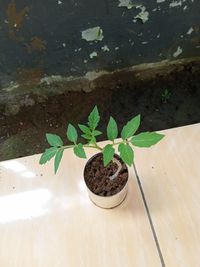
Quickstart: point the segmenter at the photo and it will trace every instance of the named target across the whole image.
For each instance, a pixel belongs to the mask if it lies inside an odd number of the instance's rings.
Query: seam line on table
[[[164,260],[161,249],[159,243],[156,233],[153,223],[148,206],[145,196],[140,179],[136,168],[134,163],[133,166],[135,173],[137,181],[141,194],[145,208],[145,209],[147,213],[148,218],[152,232],[157,249],[161,263],[162,267],[164,267],[166,266]]]

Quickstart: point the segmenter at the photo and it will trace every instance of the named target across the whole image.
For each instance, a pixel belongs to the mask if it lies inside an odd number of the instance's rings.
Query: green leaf
[[[107,135],[108,139],[112,141],[116,138],[117,138],[118,134],[118,129],[117,124],[113,117],[110,117],[110,118],[107,128]]]
[[[88,126],[82,125],[83,124],[78,124],[78,125],[80,129],[83,133],[88,135],[91,134],[91,131]]]
[[[55,175],[57,171],[61,161],[63,155],[64,149],[65,148],[62,148],[58,150],[55,157],[54,164],[54,169]]]
[[[91,135],[83,134],[81,135],[84,139],[89,140],[93,137]]]
[[[59,138],[61,137],[55,134],[51,134],[47,133],[46,136],[46,138],[49,144],[54,147],[63,146],[63,142],[61,138]]]
[[[77,132],[75,128],[72,124],[69,124],[67,130],[67,136],[68,140],[74,143],[78,142],[77,141],[77,137],[78,138]]]
[[[52,158],[54,157],[58,149],[59,148],[53,147],[46,149],[44,153],[42,155],[39,162],[41,165],[46,163],[47,162]]]
[[[107,166],[109,163],[113,158],[115,151],[112,145],[110,144],[109,144],[105,146],[103,150],[103,160],[104,166]]]
[[[86,158],[86,155],[82,144],[80,142],[78,145],[74,146],[73,150],[74,150],[75,155],[81,158]]]
[[[88,124],[91,130],[94,130],[97,126],[100,120],[100,118],[97,106],[96,105],[90,114],[88,118]]]
[[[98,136],[102,134],[102,132],[97,130],[94,130],[93,132],[93,136]]]
[[[134,154],[132,148],[131,149],[130,145],[122,143],[121,143],[118,148],[119,153],[120,151],[120,156],[124,162],[130,166],[133,164],[134,158]]]
[[[131,142],[134,146],[141,147],[149,147],[156,144],[157,143],[164,137],[164,135],[156,133],[157,132],[145,132],[141,133],[137,135],[133,136],[132,140],[131,138]]]
[[[139,115],[135,117],[126,124],[123,128],[121,134],[122,139],[124,140],[134,135],[135,133],[138,129],[140,125],[140,115]]]

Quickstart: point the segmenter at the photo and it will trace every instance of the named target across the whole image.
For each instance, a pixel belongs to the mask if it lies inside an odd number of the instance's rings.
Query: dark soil
[[[30,155],[42,152],[48,145],[45,139],[45,133],[49,132],[59,134],[66,141],[66,127],[69,122],[74,124],[86,122],[88,114],[95,105],[98,105],[101,116],[100,129],[105,133],[106,126],[111,115],[117,120],[120,130],[127,121],[137,114],[141,114],[142,120],[140,131],[147,130],[145,131],[159,130],[191,124],[200,122],[200,63],[196,62],[181,66],[176,69],[167,73],[160,74],[143,80],[140,74],[140,79],[134,76],[131,85],[128,79],[124,79],[123,83],[115,76],[115,88],[109,88],[106,83],[101,82],[101,85],[99,89],[89,93],[79,92],[67,92],[61,95],[52,96],[41,103],[37,103],[33,106],[22,108],[18,114],[13,116],[6,116],[5,111],[0,108],[0,161],[8,159]],[[163,98],[163,94],[166,89],[169,93],[167,99]],[[103,140],[108,139],[104,133],[97,140]]]
[[[128,178],[128,171],[127,167],[123,162],[118,155],[115,155],[115,159],[116,158],[121,162],[122,166],[122,168],[118,175],[115,179],[111,180],[108,178],[111,176],[116,172],[118,168],[117,164],[112,162],[107,165],[109,166],[104,167],[103,162],[103,157],[102,153],[99,153],[94,156],[86,165],[84,172],[84,178],[87,185],[90,190],[94,193],[100,196],[111,196],[116,194],[121,191],[127,182]]]

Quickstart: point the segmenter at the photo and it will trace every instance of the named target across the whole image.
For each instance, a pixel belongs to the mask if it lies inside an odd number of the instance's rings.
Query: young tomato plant
[[[99,124],[100,118],[97,106],[95,106],[91,113],[90,113],[88,117],[88,121],[86,125],[78,124],[78,126],[82,133],[81,136],[87,141],[84,144],[78,141],[78,133],[76,129],[72,124],[68,124],[66,135],[68,140],[73,144],[69,145],[64,145],[63,141],[59,135],[47,133],[46,136],[48,142],[51,147],[46,149],[42,155],[40,159],[40,164],[44,164],[50,160],[50,159],[54,158],[54,169],[55,173],[57,172],[63,153],[65,149],[72,148],[75,155],[81,158],[86,158],[85,148],[95,148],[103,153],[103,161],[105,167],[113,160],[116,149],[120,154],[120,156],[124,163],[128,164],[130,167],[134,161],[134,153],[133,146],[140,147],[149,147],[159,142],[164,136],[164,135],[154,132],[143,132],[135,135],[140,125],[140,114],[130,120],[122,129],[121,134],[121,139],[116,141],[116,139],[118,136],[118,127],[116,122],[114,118],[110,117],[107,127],[107,138],[111,142],[103,147],[98,146],[96,138],[103,133],[97,129]]]

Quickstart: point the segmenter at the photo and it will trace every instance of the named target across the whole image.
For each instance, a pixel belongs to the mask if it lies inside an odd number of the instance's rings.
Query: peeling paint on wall
[[[125,8],[130,9],[136,6],[136,4],[134,4],[132,0],[119,0],[119,4],[118,7],[127,7]]]
[[[2,89],[4,91],[10,92],[13,91],[13,90],[18,88],[19,86],[19,84],[15,82],[12,81],[12,83],[11,81],[9,86]]]
[[[171,8],[175,7],[182,6],[182,1],[180,0],[181,1],[177,1],[173,0],[170,4],[169,7]]]
[[[138,19],[142,21],[142,23],[146,23],[149,19],[149,12],[147,11],[145,6],[138,6],[138,7],[141,11],[141,12],[133,18]]]
[[[75,52],[79,52],[83,49],[81,47],[79,48],[77,48],[73,51]]]
[[[194,32],[194,28],[192,27],[188,30],[187,35],[193,34],[191,33]]]
[[[101,47],[101,51],[102,50],[105,52],[109,52],[110,50],[108,46],[107,45],[103,45],[105,46]]]
[[[98,57],[96,56],[98,55],[96,51],[93,51],[89,56],[92,60],[94,57]]]
[[[79,1],[48,0],[40,5],[33,1],[10,0],[1,2],[1,16],[0,33],[1,37],[0,50],[1,65],[0,72],[0,89],[8,86],[11,81],[18,82],[17,69],[33,69],[38,66],[44,69],[46,75],[58,74],[67,76],[83,74],[90,70],[106,69],[111,70],[141,63],[165,60],[170,60],[174,57],[182,57],[199,56],[200,34],[198,11],[200,7],[200,1],[184,0],[133,0],[97,1],[87,0],[84,5]],[[33,78],[35,74],[31,75],[29,70],[27,77]],[[180,55],[180,48],[185,52]],[[88,13],[89,8],[94,11]],[[132,20],[139,23],[133,24]]]
[[[98,26],[96,27],[90,28],[83,31],[82,32],[82,39],[86,40],[87,41],[102,41],[104,37],[103,34],[103,30]]]
[[[161,3],[165,2],[165,0],[157,0],[157,3]]]
[[[41,78],[40,80],[40,84],[47,83],[45,84],[49,85],[56,82],[62,82],[64,78],[60,75],[51,75],[53,76],[45,77]]]
[[[183,50],[179,45],[177,49],[173,54],[173,58],[174,56],[175,58],[179,56],[181,53],[182,55]]]

